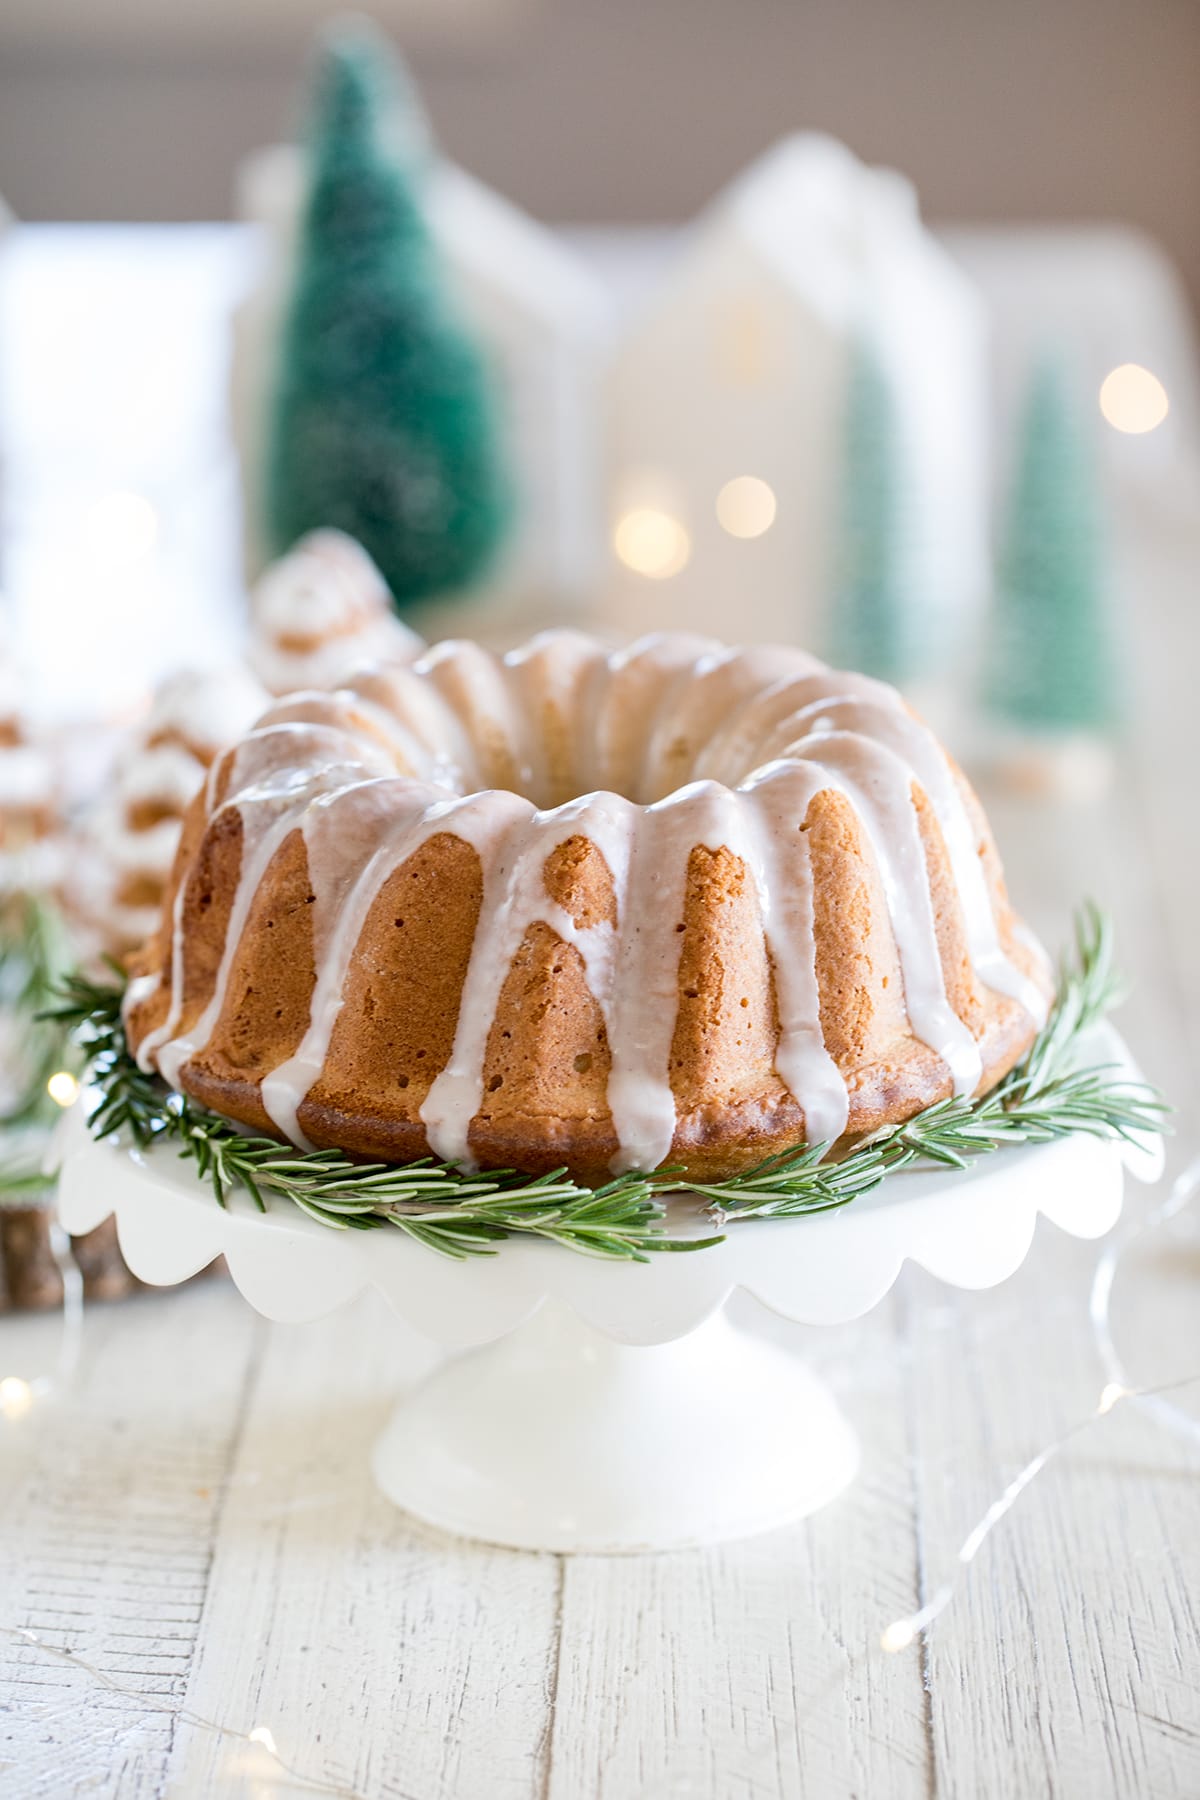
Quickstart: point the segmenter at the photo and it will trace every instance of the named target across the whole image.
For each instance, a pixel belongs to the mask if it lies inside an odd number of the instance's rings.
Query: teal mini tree
[[[299,230],[293,289],[282,327],[273,411],[269,423],[265,492],[268,534],[279,554],[314,527],[337,526],[362,542],[385,576],[400,611],[430,596],[468,586],[482,574],[504,537],[509,510],[491,394],[481,354],[455,315],[421,204],[429,150],[420,111],[382,40],[364,23],[330,32],[319,48],[311,102],[309,191]]]
[[[891,383],[881,355],[868,337],[861,337],[852,347],[847,378],[841,442],[839,513],[834,555],[833,598],[827,649],[834,665],[856,669],[902,684],[921,671],[927,648],[914,562],[913,512],[903,440]]]
[[[1038,736],[1074,733],[1104,734],[1119,716],[1118,691],[1098,482],[1086,420],[1066,364],[1057,356],[1043,355],[1033,369],[1020,424],[1012,483],[1001,536],[984,687],[985,705],[996,720]]]

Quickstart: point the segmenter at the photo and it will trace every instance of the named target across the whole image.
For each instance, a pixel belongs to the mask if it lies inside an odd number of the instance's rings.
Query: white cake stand
[[[64,1122],[59,1208],[66,1229],[81,1234],[115,1212],[122,1254],[137,1277],[154,1285],[179,1283],[223,1253],[238,1289],[263,1315],[282,1321],[312,1320],[374,1285],[409,1324],[448,1349],[462,1351],[402,1399],[373,1452],[374,1477],[395,1503],[438,1528],[504,1545],[554,1551],[623,1552],[699,1545],[768,1530],[818,1509],[848,1485],[858,1465],[858,1443],[824,1384],[796,1357],[731,1325],[722,1315],[726,1299],[741,1287],[787,1318],[812,1324],[842,1323],[865,1314],[887,1292],[907,1259],[959,1288],[988,1288],[1015,1272],[1029,1250],[1039,1213],[1078,1238],[1100,1237],[1119,1217],[1125,1166],[1145,1181],[1158,1177],[1158,1145],[1127,1147],[1080,1136],[999,1153],[967,1172],[901,1173],[846,1208],[800,1220],[735,1224],[720,1247],[639,1264],[600,1262],[539,1241],[509,1240],[493,1256],[462,1262],[445,1259],[396,1232],[335,1232],[280,1203],[264,1216],[240,1195],[223,1211],[193,1169],[165,1145],[145,1154],[114,1139],[94,1143],[78,1108]],[[1087,1047],[1089,1060],[1128,1060],[1119,1039],[1105,1027]]]

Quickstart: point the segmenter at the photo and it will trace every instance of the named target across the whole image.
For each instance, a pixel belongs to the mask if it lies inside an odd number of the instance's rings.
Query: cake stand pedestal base
[[[222,1254],[243,1296],[269,1319],[292,1322],[320,1317],[370,1287],[381,1292],[409,1327],[455,1354],[403,1400],[374,1452],[375,1478],[391,1500],[432,1525],[494,1543],[548,1551],[627,1552],[713,1543],[769,1529],[812,1513],[848,1485],[859,1461],[856,1442],[828,1391],[800,1359],[729,1324],[722,1311],[734,1291],[748,1292],[781,1316],[815,1326],[863,1317],[887,1293],[906,1261],[959,1288],[986,1288],[1012,1275],[1030,1249],[1039,1217],[1084,1240],[1101,1236],[1118,1220],[1126,1167],[1141,1180],[1158,1178],[1161,1148],[1078,1136],[1011,1148],[968,1169],[903,1169],[850,1206],[800,1219],[734,1224],[721,1244],[694,1254],[658,1254],[645,1263],[615,1263],[569,1253],[556,1244],[514,1238],[491,1256],[451,1261],[394,1230],[335,1232],[279,1201],[262,1213],[239,1191],[222,1207],[170,1142],[144,1151],[115,1139],[93,1142],[80,1103],[62,1121],[59,1208],[65,1228],[78,1235],[115,1213],[124,1260],[141,1280],[162,1285],[184,1280]],[[1136,1072],[1117,1034],[1097,1026],[1079,1050],[1087,1060]],[[695,1215],[678,1212],[670,1234],[696,1229]]]
[[[830,1501],[850,1483],[858,1467],[858,1443],[825,1385],[797,1358],[734,1327],[720,1314],[673,1342],[649,1346],[620,1345],[555,1302],[499,1342],[450,1360],[402,1403],[376,1445],[372,1469],[383,1492],[412,1515],[451,1532],[518,1548],[595,1553],[680,1548],[750,1535],[805,1516]]]

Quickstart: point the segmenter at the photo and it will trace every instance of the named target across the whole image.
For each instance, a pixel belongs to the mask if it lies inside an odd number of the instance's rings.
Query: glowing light
[[[18,1377],[11,1376],[0,1379],[0,1412],[5,1417],[12,1420],[21,1419],[30,1409],[33,1402],[33,1392],[28,1382]]]
[[[896,1620],[884,1630],[880,1639],[881,1648],[887,1653],[892,1654],[898,1653],[911,1646],[915,1639],[916,1632],[911,1620]]]
[[[1126,434],[1144,434],[1157,428],[1168,415],[1169,399],[1163,383],[1149,370],[1135,363],[1126,363],[1112,370],[1102,383],[1099,393],[1099,405],[1104,418],[1115,429]]]
[[[249,1741],[263,1746],[273,1757],[278,1757],[278,1749],[272,1732],[268,1726],[256,1726],[248,1735]]]
[[[733,478],[721,488],[716,499],[717,518],[724,530],[734,537],[745,539],[757,538],[769,530],[776,517],[777,505],[775,493],[767,482],[755,476],[746,475]]]
[[[1098,1414],[1102,1416],[1107,1414],[1121,1400],[1129,1396],[1130,1390],[1119,1382],[1109,1382],[1102,1391],[1098,1406]]]
[[[80,1085],[76,1077],[69,1071],[59,1070],[52,1074],[47,1081],[47,1091],[51,1099],[61,1107],[66,1108],[72,1105],[77,1098],[80,1090]]]
[[[641,507],[627,512],[618,520],[614,532],[614,549],[620,561],[636,573],[654,579],[666,579],[680,572],[687,564],[691,551],[690,537],[684,524],[670,513],[651,507]]]
[[[89,553],[110,568],[121,569],[130,567],[145,559],[153,550],[158,538],[159,521],[155,508],[145,496],[132,491],[114,491],[97,500],[90,508],[85,518],[85,536]]]

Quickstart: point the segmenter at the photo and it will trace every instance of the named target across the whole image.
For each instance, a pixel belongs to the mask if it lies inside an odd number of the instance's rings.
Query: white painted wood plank
[[[199,1652],[187,1691],[188,1709],[247,1731],[266,1724],[288,1764],[316,1781],[378,1800],[529,1800],[542,1794],[560,1589],[559,1559],[488,1548],[427,1531],[397,1511],[372,1485],[367,1466],[371,1446],[413,1366],[413,1343],[374,1295],[307,1327],[271,1326],[223,1510]],[[250,1792],[263,1763],[256,1753],[184,1724],[179,1731],[169,1785],[173,1798]]]
[[[1200,1793],[1200,1706],[1197,1702],[1200,1490],[1194,1452],[1126,1410],[1095,1427],[1040,1478],[979,1558],[961,1597],[932,1633],[924,1658],[932,1695],[936,1792],[978,1800],[1036,1793],[1064,1798]],[[1144,561],[1138,612],[1149,705],[1123,750],[1115,792],[1092,810],[1034,806],[988,795],[1015,894],[1047,936],[1083,892],[1113,909],[1131,994],[1121,1022],[1146,1070],[1184,1110],[1184,1136],[1198,1097],[1196,1023],[1186,1004],[1200,992],[1191,896],[1200,870],[1188,721],[1173,669],[1183,665],[1194,682],[1197,629],[1194,604],[1183,618],[1178,565],[1171,571]],[[1024,1269],[992,1294],[950,1294],[935,1310],[935,1284],[915,1271],[907,1282],[922,1550],[928,1591],[950,1572],[955,1545],[1030,1455],[1096,1405],[1103,1377],[1087,1320],[1088,1291],[1097,1251],[1042,1228]],[[1161,1260],[1147,1278],[1122,1282],[1120,1322],[1135,1379],[1152,1383],[1200,1370],[1200,1328],[1192,1268],[1187,1303],[1166,1317],[1174,1287]],[[1149,1200],[1134,1190],[1129,1205],[1145,1210]],[[1168,630],[1173,654],[1157,654]]]
[[[563,1589],[562,1627],[548,1800],[661,1800],[684,1795],[711,1800],[794,1800],[801,1796],[888,1794],[889,1800],[928,1795],[930,1775],[927,1705],[918,1664],[861,1660],[859,1652],[887,1619],[913,1609],[917,1582],[903,1368],[897,1354],[891,1304],[885,1302],[869,1320],[839,1332],[808,1332],[776,1323],[775,1334],[821,1362],[864,1440],[867,1458],[859,1482],[834,1505],[798,1527],[706,1553],[618,1559],[568,1558]]]
[[[1084,1800],[1104,1796],[1193,1795],[1200,1791],[1200,1623],[1200,1490],[1194,1453],[1129,1412],[1097,1424],[1036,1481],[980,1556],[953,1607],[933,1629],[928,1646],[938,1794],[979,1800],[1032,1793]],[[940,1296],[930,1278],[913,1271],[909,1289],[923,1559],[930,1591],[951,1573],[957,1544],[1030,1455],[1095,1407],[1103,1378],[1087,1327],[1086,1302],[1094,1254],[1044,1227],[1029,1262],[1009,1283],[989,1294]],[[1164,1344],[1156,1327],[1159,1289],[1145,1283],[1122,1319],[1129,1343],[1142,1345],[1161,1379],[1200,1366],[1200,1331],[1193,1326],[1190,1344]]]
[[[213,1282],[170,1297],[148,1295],[118,1307],[88,1309],[80,1368],[71,1386],[15,1423],[0,1420],[4,1443],[0,1547],[0,1675],[0,1765],[14,1795],[58,1797],[76,1790],[101,1799],[140,1800],[163,1793],[174,1728],[172,1710],[182,1699],[201,1618],[215,1527],[234,1445],[257,1322],[226,1283]],[[36,1356],[45,1369],[56,1327],[47,1319],[3,1323],[4,1364]],[[32,1632],[43,1643],[72,1651],[122,1690],[107,1688],[80,1664],[73,1666],[7,1634],[13,1626]]]

